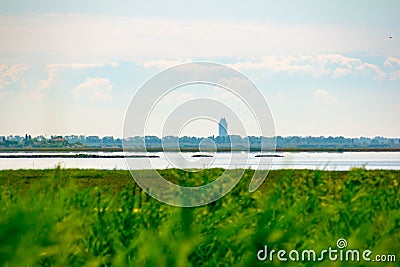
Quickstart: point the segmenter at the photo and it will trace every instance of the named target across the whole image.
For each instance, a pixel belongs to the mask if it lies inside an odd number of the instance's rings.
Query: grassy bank
[[[400,259],[400,171],[387,171],[356,169],[347,172],[296,170],[286,170],[272,171],[260,189],[253,193],[246,191],[253,171],[247,170],[238,185],[225,197],[206,206],[195,208],[179,208],[166,205],[151,198],[136,185],[127,171],[79,170],[54,169],[50,170],[34,170],[0,171],[0,266],[226,266],[264,266],[268,264],[276,265],[315,266],[349,266],[348,262],[331,261],[286,263],[277,261],[258,262],[256,255],[266,244],[271,249],[300,250],[313,249],[317,252],[335,246],[338,238],[346,238],[349,249],[368,249],[373,252],[371,258],[378,254],[396,254],[398,263]],[[187,185],[204,184],[222,173],[223,169],[212,169],[187,175],[178,170],[164,170],[160,172],[170,181]],[[374,266],[399,266],[394,263],[369,263]],[[361,263],[355,262],[354,267]]]

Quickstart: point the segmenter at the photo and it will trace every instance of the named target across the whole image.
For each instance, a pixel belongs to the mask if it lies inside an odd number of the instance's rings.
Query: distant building
[[[102,138],[102,143],[104,144],[111,145],[109,144],[114,144],[114,137],[112,136],[106,136]]]
[[[5,141],[5,136],[0,136],[0,143],[6,142]]]
[[[228,135],[228,126],[227,122],[225,118],[221,118],[220,122],[219,123],[219,136],[224,137]]]
[[[100,143],[100,138],[97,136],[90,136],[86,137],[86,143]]]
[[[21,136],[17,135],[15,136],[11,135],[7,137],[7,140],[10,141],[15,142],[19,142],[19,143],[23,141],[23,138]]]
[[[53,136],[51,140],[51,141],[56,142],[64,142],[65,140],[63,136]]]
[[[78,137],[79,138],[77,135],[71,135],[69,136],[65,136],[65,140],[69,142],[68,143],[72,144],[74,143],[78,143],[79,141]]]
[[[42,142],[46,140],[46,139],[47,138],[42,135],[38,136],[37,135],[36,139],[38,142]]]

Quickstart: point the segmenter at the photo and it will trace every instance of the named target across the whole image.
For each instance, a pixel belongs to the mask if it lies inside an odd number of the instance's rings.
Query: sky
[[[44,1],[8,1],[0,0],[0,135],[62,135],[77,134],[122,137],[123,133],[125,114],[131,101],[141,86],[160,71],[178,64],[202,61],[223,64],[241,72],[257,86],[268,103],[274,119],[276,135],[289,136],[344,136],[349,137],[370,136],[400,137],[398,118],[400,111],[400,34],[399,1],[247,1],[137,1]],[[177,89],[167,100],[175,106],[200,96],[215,99],[235,107],[237,100],[225,96],[226,92],[212,88],[190,88]],[[208,136],[218,133],[217,118],[210,120],[187,122],[180,133],[185,135]],[[257,128],[252,124],[246,125],[245,111],[241,121],[248,135],[257,135]],[[235,124],[236,117],[228,113],[220,115],[227,117],[228,127]],[[163,125],[164,121],[154,115],[152,125]],[[155,127],[145,133],[161,135]],[[229,133],[237,134],[234,127]],[[160,111],[168,115],[177,113]]]

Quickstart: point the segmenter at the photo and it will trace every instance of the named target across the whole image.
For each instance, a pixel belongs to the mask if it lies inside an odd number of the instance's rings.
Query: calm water
[[[368,169],[391,169],[400,170],[400,152],[354,152],[336,153],[314,152],[295,152],[275,153],[283,157],[276,158],[260,158],[254,157],[260,153],[245,153],[241,152],[208,154],[214,157],[200,158],[192,158],[191,156],[200,153],[159,153],[147,153],[147,155],[156,155],[160,158],[130,158],[129,161],[133,169],[145,169],[154,168],[161,169],[177,167],[180,168],[211,168],[215,167],[232,168],[268,169],[271,164],[271,169],[315,169],[338,170],[347,170],[353,167],[360,167],[364,166]],[[127,164],[124,158],[0,158],[0,169],[34,169],[53,168],[59,164],[64,168],[83,168],[106,169],[128,169]],[[124,153],[109,153],[99,152],[93,153],[89,152],[85,154],[110,155],[124,155]],[[52,153],[25,153],[26,155],[43,154],[48,155]],[[127,155],[146,155],[143,153],[127,153]],[[15,153],[3,153],[3,155],[15,155]],[[72,154],[70,153],[56,153],[59,155]],[[86,152],[79,152],[80,155]]]

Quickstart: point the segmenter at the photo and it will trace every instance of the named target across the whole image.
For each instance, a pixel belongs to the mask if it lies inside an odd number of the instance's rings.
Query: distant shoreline
[[[127,156],[121,155],[109,155],[87,154],[58,154],[54,153],[48,154],[30,154],[18,153],[10,155],[10,154],[5,155],[1,153],[0,154],[0,159],[3,158],[10,158],[14,159],[19,158],[126,158],[159,158],[159,156],[155,155],[131,155]]]
[[[92,148],[87,147],[83,148],[0,148],[0,153],[15,152],[125,152],[169,152],[179,152],[179,149],[171,149],[167,148],[163,150],[162,148],[146,148],[148,149],[138,148],[123,149],[121,148]],[[277,148],[275,152],[339,152],[400,152],[400,148]],[[181,148],[180,151],[183,152],[213,152],[213,150],[203,149],[200,151],[196,148]],[[237,152],[246,151],[248,150],[242,149],[218,148],[216,152]],[[262,150],[258,148],[251,148],[249,152],[274,152],[271,150]]]

